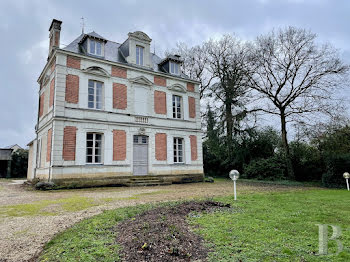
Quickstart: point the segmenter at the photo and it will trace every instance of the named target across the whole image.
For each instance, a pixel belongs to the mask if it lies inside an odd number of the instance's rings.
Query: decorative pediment
[[[180,84],[173,84],[173,85],[166,87],[170,90],[171,90],[185,93],[186,91],[186,90],[185,86],[184,86]]]
[[[141,76],[134,78],[128,80],[131,82],[137,84],[143,85],[152,86],[153,84],[150,80],[143,76]]]
[[[129,33],[128,34],[129,37],[135,38],[139,40],[147,42],[151,42],[152,40],[147,34],[141,31],[136,31],[132,33],[131,32]]]
[[[83,70],[81,70],[85,73],[92,74],[94,75],[106,77],[110,77],[110,75],[107,71],[100,67],[96,66],[92,66],[87,68]]]

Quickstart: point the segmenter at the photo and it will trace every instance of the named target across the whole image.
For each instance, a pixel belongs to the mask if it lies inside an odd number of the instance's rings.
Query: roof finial
[[[81,17],[82,22],[81,23],[82,30],[82,34],[84,34],[84,29],[85,25],[84,21],[84,17]]]
[[[154,54],[156,54],[155,51],[155,40],[153,40],[154,50]]]

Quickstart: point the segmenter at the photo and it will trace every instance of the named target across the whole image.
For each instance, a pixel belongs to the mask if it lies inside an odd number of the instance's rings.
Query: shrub
[[[347,171],[349,172],[350,170],[350,153],[346,153],[348,154],[334,155],[330,155],[325,158],[327,168],[327,172],[323,174],[322,179],[322,185],[326,187],[333,188],[345,188],[346,186],[345,180],[343,177],[343,173]]]
[[[300,181],[320,181],[323,173],[325,172],[325,166],[320,153],[317,148],[306,143],[300,142],[290,142],[290,146],[292,158],[292,162],[295,175],[295,180]]]
[[[263,180],[281,180],[286,178],[286,174],[285,169],[286,171],[285,163],[281,157],[275,156],[270,158],[254,160],[244,167],[244,171],[242,176],[243,178]]]
[[[11,177],[16,178],[22,177],[26,177],[27,173],[28,159],[28,150],[23,149],[19,149],[12,154],[11,167]]]

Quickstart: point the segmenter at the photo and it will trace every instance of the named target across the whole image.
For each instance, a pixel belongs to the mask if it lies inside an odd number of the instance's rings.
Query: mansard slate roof
[[[120,49],[121,44],[106,39],[101,36],[94,31],[87,34],[83,34],[83,33],[72,42],[63,49],[64,50],[75,53],[89,56],[82,47],[83,42],[89,37],[100,40],[105,42],[104,49],[104,57],[98,58],[113,62],[122,63],[126,64],[133,67],[140,68],[147,70],[144,67],[133,64],[129,64],[125,59]],[[161,58],[152,52],[151,55],[152,67],[154,72],[158,72],[165,73],[171,75],[163,69],[162,70],[162,65],[164,61],[168,59],[168,57],[164,59]],[[183,78],[191,79],[183,73],[179,76]],[[190,79],[193,81],[195,80]],[[174,60],[176,59],[171,59]]]

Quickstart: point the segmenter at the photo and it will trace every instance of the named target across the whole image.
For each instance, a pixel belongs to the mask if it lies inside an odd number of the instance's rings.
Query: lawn
[[[234,201],[232,196],[220,197],[215,200],[231,204],[232,208],[227,210],[205,213],[189,217],[188,221],[194,231],[204,237],[205,245],[213,252],[209,253],[208,261],[350,261],[350,193],[344,190],[304,189],[298,189],[279,192],[261,192],[238,195],[238,201]],[[132,218],[143,211],[156,207],[152,205],[139,205],[137,206],[107,211],[100,215],[87,219],[58,235],[46,245],[39,261],[119,261],[118,251],[121,247],[115,244],[116,240],[115,229],[118,223],[123,220]],[[318,224],[327,224],[340,226],[342,230],[342,236],[339,238],[345,248],[339,255],[330,254],[321,256],[317,255],[318,249]],[[329,241],[329,253],[335,253],[337,249],[334,241]],[[163,203],[165,207],[176,203]],[[329,236],[333,232],[329,226]]]

